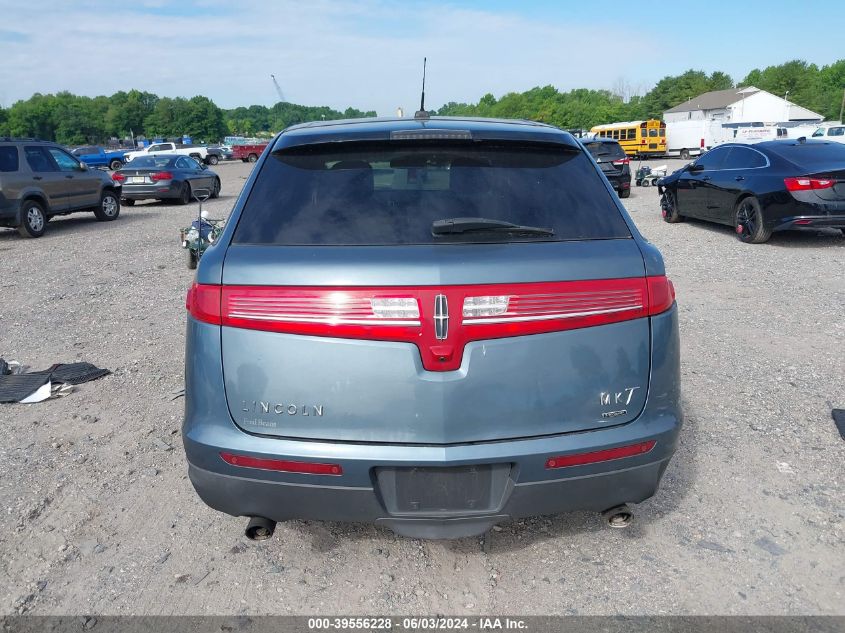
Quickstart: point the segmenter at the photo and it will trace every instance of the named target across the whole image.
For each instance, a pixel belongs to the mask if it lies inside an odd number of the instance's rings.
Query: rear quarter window
[[[619,143],[600,142],[586,142],[584,145],[594,158],[621,158],[625,157],[625,152]]]
[[[0,146],[0,172],[16,172],[19,168],[19,163],[18,148],[15,146]]]
[[[769,150],[802,168],[806,168],[808,172],[817,169],[828,169],[838,166],[845,165],[845,144],[830,142],[826,143],[808,142],[809,143],[785,144],[777,148],[773,148]]]
[[[285,245],[390,245],[474,242],[557,241],[630,237],[630,231],[590,159],[580,150],[541,146],[473,145],[433,145],[390,143],[342,146],[308,146],[270,155],[264,164],[247,199],[233,237],[233,243]],[[499,220],[515,224],[554,229],[553,237],[485,231],[446,236],[432,236],[432,224],[437,220],[466,217]]]

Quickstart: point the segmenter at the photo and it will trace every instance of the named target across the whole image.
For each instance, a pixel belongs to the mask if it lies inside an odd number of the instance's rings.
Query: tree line
[[[558,91],[554,86],[537,87],[521,93],[509,93],[497,99],[491,94],[485,95],[475,104],[449,102],[436,112],[440,115],[456,115],[527,119],[545,122],[567,129],[588,129],[597,124],[662,117],[664,111],[705,92],[740,87],[755,86],[821,114],[827,119],[838,119],[845,89],[845,59],[822,67],[799,60],[752,71],[736,84],[729,75],[718,71],[708,75],[703,71],[689,70],[679,75],[663,77],[651,90],[641,95],[631,95],[624,82],[618,82],[614,89],[598,90],[580,88],[565,92]]]
[[[250,136],[280,130],[290,125],[307,121],[375,116],[375,112],[363,112],[349,107],[343,112],[326,107],[313,107],[281,102],[271,107],[257,106],[227,110],[221,109],[205,96],[196,96],[189,99],[162,97],[145,91],[131,90],[118,92],[110,96],[85,97],[66,92],[44,95],[38,93],[26,100],[18,101],[7,109],[0,108],[0,136],[32,137],[72,145],[106,142],[111,139],[178,137],[186,134],[197,140],[218,141],[228,134]]]
[[[5,109],[0,108],[0,135],[35,137],[70,145],[103,142],[113,138],[144,137],[174,137],[186,134],[197,140],[218,141],[228,134],[251,136],[269,135],[290,125],[308,121],[375,116],[375,112],[348,108],[343,112],[324,106],[307,106],[280,102],[270,107],[255,105],[224,110],[204,96],[170,98],[136,90],[118,92],[110,96],[86,97],[63,92],[53,95],[36,94]],[[562,92],[553,86],[537,87],[521,93],[509,93],[498,99],[491,94],[484,95],[476,104],[450,102],[435,111],[440,115],[465,115],[505,118],[520,118],[546,122],[564,128],[588,128],[600,123],[661,117],[664,111],[704,92],[752,85],[775,94],[832,119],[838,119],[845,86],[845,63],[845,59],[821,67],[799,60],[752,71],[736,84],[728,74],[718,71],[708,74],[699,70],[689,70],[679,75],[665,77],[644,94],[635,94],[623,80],[618,80],[613,88],[605,90],[579,88]]]

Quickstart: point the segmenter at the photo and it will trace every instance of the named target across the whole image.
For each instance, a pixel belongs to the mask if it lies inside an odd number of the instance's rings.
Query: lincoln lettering
[[[322,417],[324,413],[324,405],[309,405],[303,404],[299,405],[290,403],[276,403],[268,401],[250,401],[242,400],[242,411],[245,412],[294,416],[297,415],[318,417]]]

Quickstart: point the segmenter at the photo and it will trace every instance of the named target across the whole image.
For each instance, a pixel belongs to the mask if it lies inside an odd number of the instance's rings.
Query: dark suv
[[[598,163],[603,173],[621,198],[629,198],[631,183],[630,159],[617,141],[610,139],[597,137],[590,139],[585,139],[581,141]]]
[[[204,254],[187,298],[186,391],[183,437],[191,481],[206,504],[231,515],[253,517],[248,535],[269,536],[275,521],[295,518],[376,522],[404,535],[454,537],[483,533],[493,524],[518,517],[578,510],[607,511],[613,526],[624,526],[631,517],[624,504],[652,497],[676,446],[681,421],[677,308],[659,251],[643,239],[589,154],[570,134],[545,124],[477,119],[427,118],[341,121],[298,125],[279,134],[257,162],[217,243]]]
[[[81,211],[93,211],[97,220],[106,221],[117,219],[120,209],[120,188],[107,173],[96,169],[90,169],[65,149],[54,143],[29,139],[16,139],[1,137],[0,142],[0,226],[17,228],[21,235],[27,237],[39,237],[44,234],[49,217]]]

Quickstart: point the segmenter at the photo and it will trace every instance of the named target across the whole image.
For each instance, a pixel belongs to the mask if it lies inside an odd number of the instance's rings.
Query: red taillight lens
[[[706,139],[702,138],[700,140],[700,148],[705,148],[705,140]]]
[[[619,166],[631,163],[630,162],[630,158],[626,157],[625,158],[612,161],[612,165]]]
[[[825,189],[833,187],[836,183],[836,179],[828,178],[796,177],[783,179],[788,191],[801,191]]]
[[[648,312],[649,316],[656,315],[668,310],[673,304],[675,300],[675,291],[673,283],[665,276],[647,277],[648,299]]]
[[[546,469],[554,469],[595,463],[614,460],[648,453],[655,447],[656,441],[652,440],[646,442],[610,449],[586,453],[577,454],[552,457],[547,460],[545,465]]]
[[[186,307],[189,313],[197,320],[217,325],[221,325],[221,286],[204,284],[199,284],[194,282],[188,292],[186,299]]]
[[[155,172],[150,175],[151,181],[156,182],[166,180],[173,180],[173,173],[166,171],[160,172]]]
[[[116,172],[112,174],[112,180],[116,182],[121,182],[125,181],[126,177],[123,173]]]
[[[305,462],[254,457],[221,452],[220,456],[228,464],[240,467],[271,471],[340,476],[343,472],[342,467],[337,464]]]

